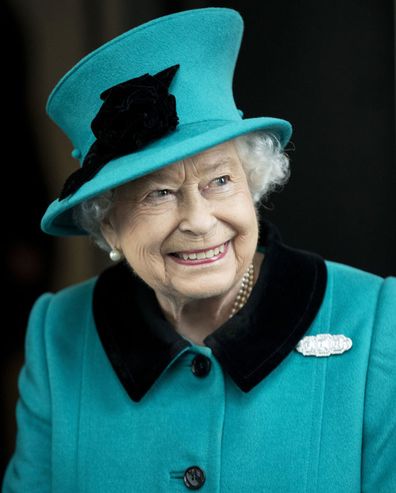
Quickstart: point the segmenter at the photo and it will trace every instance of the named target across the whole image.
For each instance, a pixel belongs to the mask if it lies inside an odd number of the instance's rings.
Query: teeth
[[[193,253],[189,254],[183,254],[184,257],[185,255],[185,260],[189,259],[194,260],[197,258],[197,254],[196,253]]]
[[[206,258],[211,258],[215,255],[214,250],[208,250],[206,253]]]
[[[184,259],[185,260],[198,260],[207,258],[211,258],[220,254],[221,253],[223,253],[225,248],[224,243],[222,246],[202,252],[188,254],[186,253],[178,253],[177,256]]]

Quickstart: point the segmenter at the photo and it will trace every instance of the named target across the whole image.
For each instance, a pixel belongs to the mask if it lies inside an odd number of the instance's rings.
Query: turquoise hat
[[[267,117],[243,118],[234,101],[232,89],[233,75],[243,33],[243,20],[237,11],[227,8],[203,8],[180,12],[158,18],[130,30],[103,45],[85,57],[60,80],[50,95],[47,105],[48,114],[70,139],[74,147],[72,155],[80,161],[81,168],[66,182],[73,187],[50,204],[41,221],[41,229],[48,234],[63,236],[87,234],[73,222],[73,208],[80,203],[110,189],[245,133],[258,130],[265,130],[276,134],[284,147],[289,140],[292,132],[290,123],[281,119]],[[130,90],[140,98],[135,108],[131,105],[129,117],[135,122],[131,126],[124,116],[120,119],[119,97],[132,101]],[[102,125],[110,127],[111,142],[102,143]],[[152,106],[148,109],[139,105],[142,100]],[[159,89],[153,96],[151,82]],[[120,134],[127,135],[123,143],[118,138]],[[142,117],[151,114],[148,122],[144,123]],[[144,126],[144,131],[139,133],[139,125]],[[125,146],[125,141],[135,143]],[[122,125],[128,126],[128,133]],[[153,116],[153,107],[157,113]],[[111,126],[115,122],[115,131]]]

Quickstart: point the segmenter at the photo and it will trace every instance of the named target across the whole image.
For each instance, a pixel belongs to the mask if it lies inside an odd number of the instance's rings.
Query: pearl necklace
[[[248,269],[245,273],[243,277],[240,289],[236,298],[230,315],[229,314],[229,319],[233,317],[236,312],[242,308],[245,304],[250,295],[253,288],[254,272],[254,267],[252,262]]]

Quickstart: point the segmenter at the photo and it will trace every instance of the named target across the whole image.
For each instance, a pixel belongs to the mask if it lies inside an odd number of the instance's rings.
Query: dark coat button
[[[203,377],[207,375],[210,371],[211,367],[211,360],[207,357],[203,355],[199,354],[193,359],[192,364],[192,371],[195,376],[199,377]]]
[[[202,487],[205,481],[205,475],[203,470],[197,466],[192,466],[187,468],[184,474],[184,482],[187,488],[195,490]]]

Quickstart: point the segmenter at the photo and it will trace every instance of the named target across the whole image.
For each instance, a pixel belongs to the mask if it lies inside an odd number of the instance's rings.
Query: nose
[[[180,204],[180,215],[179,230],[183,232],[201,236],[210,233],[215,226],[217,221],[212,207],[209,201],[203,197],[199,190],[194,190],[185,195],[182,202]]]

